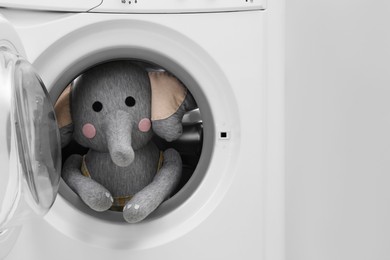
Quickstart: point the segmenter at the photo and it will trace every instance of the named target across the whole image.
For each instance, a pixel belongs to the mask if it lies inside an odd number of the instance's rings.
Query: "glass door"
[[[33,213],[44,215],[51,207],[56,197],[60,180],[61,166],[61,159],[60,138],[54,111],[50,98],[44,85],[30,63],[28,62],[7,44],[0,44],[0,51],[0,185],[0,233],[5,233],[12,228],[20,226],[29,215]]]

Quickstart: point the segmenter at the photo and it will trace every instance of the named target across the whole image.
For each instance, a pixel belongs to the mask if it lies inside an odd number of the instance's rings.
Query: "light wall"
[[[286,208],[286,255],[288,260],[390,260],[390,1],[386,0],[286,0],[286,60]]]

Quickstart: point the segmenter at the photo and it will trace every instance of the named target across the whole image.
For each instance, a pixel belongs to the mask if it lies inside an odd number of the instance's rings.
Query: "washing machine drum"
[[[11,226],[18,225],[32,212],[42,215],[49,210],[55,199],[59,186],[61,167],[61,156],[60,139],[53,107],[45,87],[30,64],[16,53],[5,47],[0,47],[0,128],[0,163],[1,167],[0,178],[0,232]]]

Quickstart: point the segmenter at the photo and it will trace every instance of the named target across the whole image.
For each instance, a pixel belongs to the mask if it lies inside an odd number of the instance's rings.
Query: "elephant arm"
[[[182,169],[182,163],[180,155],[175,149],[169,149],[164,152],[164,162],[162,168],[158,172],[151,183],[134,195],[134,196],[126,205],[123,210],[125,220],[130,223],[136,223],[144,219],[160,205],[163,201],[169,197],[180,181]]]
[[[109,191],[104,187],[100,184],[88,177],[84,176],[81,172],[82,156],[77,154],[73,154],[65,161],[62,172],[62,177],[69,187],[77,194],[78,194],[82,201],[86,204],[92,209],[99,212],[107,210],[111,207],[113,202],[113,198]]]

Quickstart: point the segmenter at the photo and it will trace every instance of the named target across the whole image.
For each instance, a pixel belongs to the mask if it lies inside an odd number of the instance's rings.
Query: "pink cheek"
[[[144,119],[141,119],[138,125],[139,130],[142,132],[147,132],[149,131],[151,127],[151,123],[150,119],[146,118],[142,118]]]
[[[86,138],[91,139],[95,137],[96,133],[96,129],[93,124],[88,123],[83,126],[82,131],[83,134]]]

